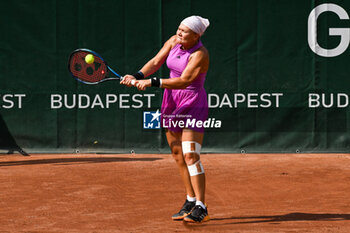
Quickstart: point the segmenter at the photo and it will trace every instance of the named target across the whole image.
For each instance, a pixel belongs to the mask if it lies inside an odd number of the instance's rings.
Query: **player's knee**
[[[201,146],[199,143],[192,141],[185,141],[183,142],[182,143],[182,149],[184,156],[185,161],[187,165],[190,176],[194,176],[199,175],[204,173],[204,170],[202,164],[200,160],[200,154]]]
[[[184,154],[184,159],[186,163],[188,166],[193,164],[199,160],[200,158],[198,154],[194,153],[188,153]]]
[[[172,148],[172,156],[176,162],[177,163],[184,163],[184,160],[181,147],[176,147]]]
[[[194,163],[199,160],[200,153],[201,149],[201,144],[198,143],[194,141],[183,141],[182,144],[182,150],[185,160],[188,165],[190,165]]]
[[[173,159],[174,159],[177,164],[185,164],[184,158],[183,158],[182,154],[172,154]]]
[[[171,151],[172,151],[173,156],[182,155],[182,152],[181,147],[173,147]]]

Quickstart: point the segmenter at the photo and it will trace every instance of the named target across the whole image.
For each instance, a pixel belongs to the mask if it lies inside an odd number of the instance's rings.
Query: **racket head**
[[[105,80],[118,79],[122,78],[117,73],[113,72],[118,78],[108,78],[110,68],[102,57],[97,53],[91,50],[87,49],[77,49],[70,54],[68,64],[68,69],[71,75],[77,80],[86,84],[97,84]],[[94,62],[90,64],[85,62],[85,56],[91,53],[94,57]]]

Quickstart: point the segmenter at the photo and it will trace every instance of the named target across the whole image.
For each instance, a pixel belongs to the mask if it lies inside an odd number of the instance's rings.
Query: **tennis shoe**
[[[210,218],[208,214],[207,208],[205,209],[201,206],[200,205],[196,205],[193,209],[191,213],[183,219],[185,220],[183,221],[194,223],[198,223],[205,222],[210,220]]]
[[[186,200],[183,206],[180,211],[172,216],[172,219],[175,220],[182,220],[191,213],[192,209],[195,207],[195,203],[197,202],[193,201],[195,202],[191,202],[187,200]]]

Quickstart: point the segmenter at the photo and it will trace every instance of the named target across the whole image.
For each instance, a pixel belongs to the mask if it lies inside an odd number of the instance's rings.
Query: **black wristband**
[[[137,79],[135,80],[138,80],[144,79],[144,74],[140,71],[132,75]]]
[[[156,77],[152,77],[154,78],[151,78],[151,86],[154,87],[160,87],[161,81],[160,83],[160,78]]]

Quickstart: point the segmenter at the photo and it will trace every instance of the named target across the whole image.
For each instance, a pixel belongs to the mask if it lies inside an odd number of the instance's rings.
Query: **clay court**
[[[97,154],[74,154],[70,155],[52,154],[38,154],[28,157],[17,155],[0,155],[0,232],[177,232],[318,232],[350,232],[350,154],[204,154],[200,157],[205,167],[207,176],[207,203],[211,221],[201,224],[185,224],[181,221],[175,222],[171,220],[171,215],[179,210],[185,200],[184,191],[175,163],[170,155],[166,154]]]

